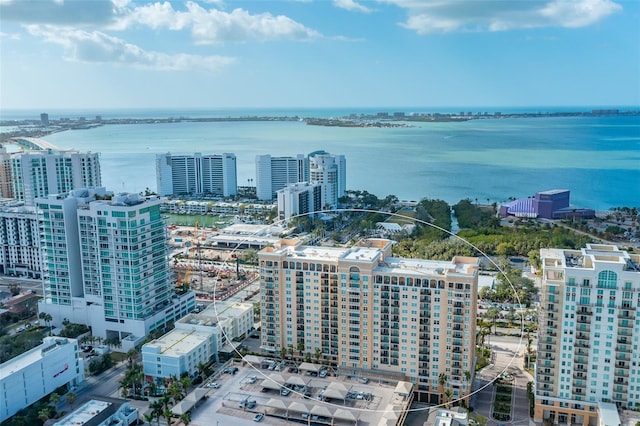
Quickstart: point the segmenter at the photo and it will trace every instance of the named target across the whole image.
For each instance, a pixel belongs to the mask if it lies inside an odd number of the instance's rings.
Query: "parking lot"
[[[332,421],[336,425],[361,425],[376,424],[394,402],[398,402],[398,395],[394,393],[396,383],[384,383],[363,378],[355,378],[336,377],[331,370],[309,371],[297,370],[291,365],[287,364],[280,366],[280,371],[275,371],[275,365],[270,371],[271,362],[248,363],[234,365],[236,372],[222,373],[202,386],[208,389],[208,399],[192,413],[192,425],[251,424],[258,421],[270,425],[297,424],[330,425]]]

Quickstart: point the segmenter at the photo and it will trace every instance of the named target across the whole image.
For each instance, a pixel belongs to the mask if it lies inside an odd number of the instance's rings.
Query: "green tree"
[[[50,408],[48,407],[42,407],[38,412],[38,417],[43,423],[47,421],[51,416]]]
[[[57,392],[53,392],[49,397],[49,400],[54,408],[55,409],[58,405],[60,400],[60,396]]]
[[[446,388],[443,393],[445,402],[445,408],[449,409],[452,396],[453,392],[450,388]]]
[[[166,420],[168,425],[171,425],[171,421],[173,414],[171,410],[167,409],[165,409],[162,414],[163,418],[164,416]]]
[[[190,412],[186,412],[180,416],[180,420],[184,423],[185,426],[188,426],[191,422],[191,414]]]
[[[149,407],[151,409],[151,413],[154,418],[156,418],[157,423],[159,426],[159,420],[162,415],[164,408],[163,404],[161,400],[157,400],[157,401],[152,402]]]
[[[20,294],[21,290],[21,286],[17,283],[12,283],[8,285],[9,290],[12,296],[16,296]]]
[[[77,396],[74,392],[70,391],[66,394],[65,398],[66,402],[72,407],[77,398]]]
[[[137,358],[139,354],[138,350],[135,348],[133,348],[128,351],[127,350],[126,356],[128,361],[129,367],[131,367]]]
[[[45,312],[40,312],[38,316],[38,318],[43,320],[47,325],[49,329],[49,334],[51,337],[51,323],[53,319],[51,315]]]
[[[485,317],[491,320],[494,328],[494,334],[497,334],[497,320],[501,312],[501,309],[496,307],[491,307],[485,312]]]

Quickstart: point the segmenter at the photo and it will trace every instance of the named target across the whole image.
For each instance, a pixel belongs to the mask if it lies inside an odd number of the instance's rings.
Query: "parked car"
[[[263,420],[264,416],[264,414],[263,413],[259,413],[255,415],[253,419],[254,422],[261,422]]]
[[[234,367],[236,366],[232,367],[229,367],[224,370],[224,373],[231,374],[235,374],[239,371],[238,367]]]
[[[328,373],[328,371],[327,370],[323,370],[319,372],[319,377],[322,378],[327,377]]]
[[[213,383],[209,383],[207,386],[210,388],[216,389],[220,388],[220,384],[219,384],[215,382],[211,382]]]
[[[285,387],[283,387],[280,392],[282,396],[288,396],[291,392],[291,390]]]
[[[250,401],[244,400],[240,402],[239,407],[242,408],[251,409],[255,408],[256,404],[256,401]]]

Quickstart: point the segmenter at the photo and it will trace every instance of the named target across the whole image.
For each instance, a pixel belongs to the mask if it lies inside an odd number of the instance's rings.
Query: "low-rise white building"
[[[218,358],[218,353],[227,342],[246,333],[253,327],[253,306],[248,303],[229,304],[218,302],[199,314],[189,314],[175,323],[175,329],[157,339],[142,346],[142,354],[143,367],[145,375],[158,378],[179,377],[183,374],[195,375],[198,371],[197,366]]]
[[[78,343],[76,339],[53,337],[45,337],[42,344],[0,365],[0,422],[8,418],[64,385],[75,386],[84,380],[84,366],[78,350]]]
[[[74,426],[78,425],[101,426],[129,426],[137,423],[138,417],[138,409],[130,407],[128,402],[116,399],[100,397],[91,399],[75,410],[52,425],[57,426]]]
[[[197,372],[197,365],[209,362],[214,354],[214,333],[207,331],[200,331],[177,328],[162,336],[142,346],[142,355],[144,374],[150,376],[167,378],[173,376],[179,377],[184,373],[193,374]]]

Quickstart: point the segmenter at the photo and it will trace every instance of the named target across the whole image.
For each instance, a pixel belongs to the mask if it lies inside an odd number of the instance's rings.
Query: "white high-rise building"
[[[640,352],[636,349],[640,336],[640,255],[629,253],[613,245],[589,244],[580,250],[542,249],[540,254],[543,277],[535,384],[535,420],[551,419],[554,424],[578,424],[586,426],[596,424],[599,406],[612,402],[622,408],[637,408],[640,403]]]
[[[36,198],[69,191],[80,188],[93,188],[101,186],[101,174],[98,153],[83,153],[76,151],[61,151],[52,149],[27,151],[11,155],[11,172],[13,195],[16,199],[25,201],[26,204],[32,205]]]
[[[227,197],[237,195],[237,183],[236,160],[235,154],[230,153],[218,154],[206,154],[196,153],[192,155],[174,155],[167,153],[156,156],[156,173],[158,194],[163,196],[170,195],[202,194]]]
[[[308,161],[301,153],[295,157],[273,157],[270,155],[260,155],[256,157],[256,195],[259,200],[273,200],[277,192],[282,189],[287,185],[293,183],[308,181]]]
[[[309,182],[322,184],[322,208],[336,208],[338,204],[338,199],[346,194],[346,158],[342,155],[336,155],[330,154],[324,151],[317,151],[309,154]]]
[[[76,190],[69,194],[52,195],[37,200],[41,219],[42,244],[44,264],[44,298],[38,307],[53,316],[53,324],[58,325],[66,318],[75,323],[91,326],[93,335],[120,340],[127,337],[133,342],[144,337],[149,332],[185,315],[195,307],[195,298],[192,292],[177,295],[173,290],[167,256],[165,227],[160,212],[161,201],[158,197],[148,198],[128,193],[112,195],[101,188],[94,190]]]
[[[313,213],[322,209],[322,185],[318,183],[314,183],[298,182],[300,183],[289,184],[277,192],[278,219],[286,221],[293,217],[298,215],[309,214],[313,215]]]
[[[12,200],[0,203],[0,274],[12,274],[34,278],[40,278],[42,269],[42,258],[40,248],[40,234],[37,214],[34,206],[25,206],[24,202]]]
[[[0,423],[15,414],[20,410],[38,401],[45,396],[66,385],[75,386],[84,381],[84,363],[79,354],[77,339],[53,337],[45,337],[42,344],[0,365]]]

